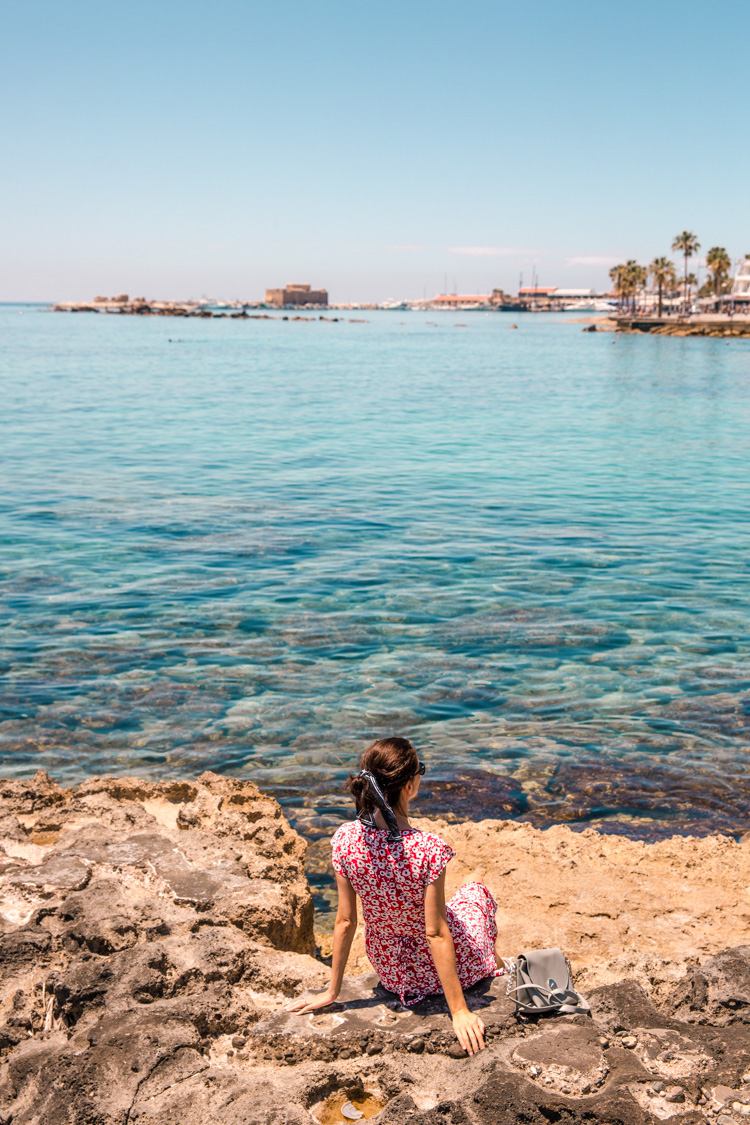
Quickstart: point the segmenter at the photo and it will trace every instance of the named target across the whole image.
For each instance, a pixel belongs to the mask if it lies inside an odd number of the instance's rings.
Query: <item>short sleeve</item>
[[[348,871],[346,865],[346,861],[347,845],[345,833],[346,826],[342,825],[336,832],[331,840],[332,852],[332,863],[334,871],[348,879]]]
[[[430,846],[427,852],[424,871],[425,885],[432,883],[438,879],[456,853],[440,836],[432,836],[430,842]]]

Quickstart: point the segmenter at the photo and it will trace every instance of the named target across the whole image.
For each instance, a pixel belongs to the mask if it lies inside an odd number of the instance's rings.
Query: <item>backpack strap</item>
[[[552,1011],[567,1014],[587,1013],[591,1010],[588,1002],[574,989],[550,989],[542,985],[528,984],[507,989],[507,995],[512,996],[517,1007],[525,1013],[535,1013],[539,1014]],[[547,1000],[546,1004],[537,1006],[524,1002],[511,994],[522,992],[533,992],[538,994],[542,1000]]]

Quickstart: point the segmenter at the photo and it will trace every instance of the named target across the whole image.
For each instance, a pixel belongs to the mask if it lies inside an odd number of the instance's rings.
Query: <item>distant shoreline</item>
[[[65,302],[52,305],[52,312],[87,313],[118,315],[156,316],[207,319],[250,319],[271,320],[280,318],[269,313],[265,305],[244,305],[238,308],[222,306],[195,305],[191,303],[163,302],[138,302],[97,304],[89,302]],[[329,306],[301,306],[292,308],[282,308],[277,311],[287,313],[281,319],[305,320],[310,318],[299,314],[303,312],[319,314],[315,319],[334,321],[344,320],[344,317],[323,317],[322,312],[332,311]],[[249,309],[263,310],[249,313]],[[291,312],[298,314],[290,317]]]
[[[277,307],[271,312],[265,304],[208,304],[195,302],[149,301],[140,298],[129,301],[61,302],[52,305],[52,311],[60,312],[204,319],[319,321],[339,322],[347,319],[342,316],[324,316],[325,312],[360,311],[415,311],[411,309],[396,310],[375,305],[320,306],[316,305]],[[613,313],[603,317],[583,317],[569,318],[569,323],[585,323],[590,325],[582,331],[612,331],[624,334],[654,335],[684,337],[742,338],[750,337],[750,317],[722,314],[701,314],[694,316],[650,316]],[[488,310],[433,308],[418,311],[462,313]],[[360,323],[364,321],[349,318],[350,323]],[[544,310],[558,314],[564,310]],[[518,313],[534,310],[516,309]],[[496,308],[491,311],[512,311]]]
[[[726,314],[704,314],[692,316],[678,317],[665,317],[618,315],[610,318],[616,322],[618,332],[629,334],[645,334],[684,337],[692,336],[732,338],[731,337],[750,337],[750,316],[742,317]]]

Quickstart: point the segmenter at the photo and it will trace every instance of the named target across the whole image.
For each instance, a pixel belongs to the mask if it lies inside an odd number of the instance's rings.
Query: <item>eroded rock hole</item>
[[[310,1108],[311,1117],[321,1125],[349,1125],[353,1122],[372,1118],[381,1112],[387,1103],[384,1097],[366,1090],[354,1091],[336,1090],[327,1097]]]

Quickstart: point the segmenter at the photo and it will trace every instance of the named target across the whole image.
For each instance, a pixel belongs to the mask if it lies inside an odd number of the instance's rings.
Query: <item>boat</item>
[[[616,307],[614,303],[604,299],[582,299],[579,301],[574,301],[566,303],[562,306],[562,311],[591,312],[612,312]]]

